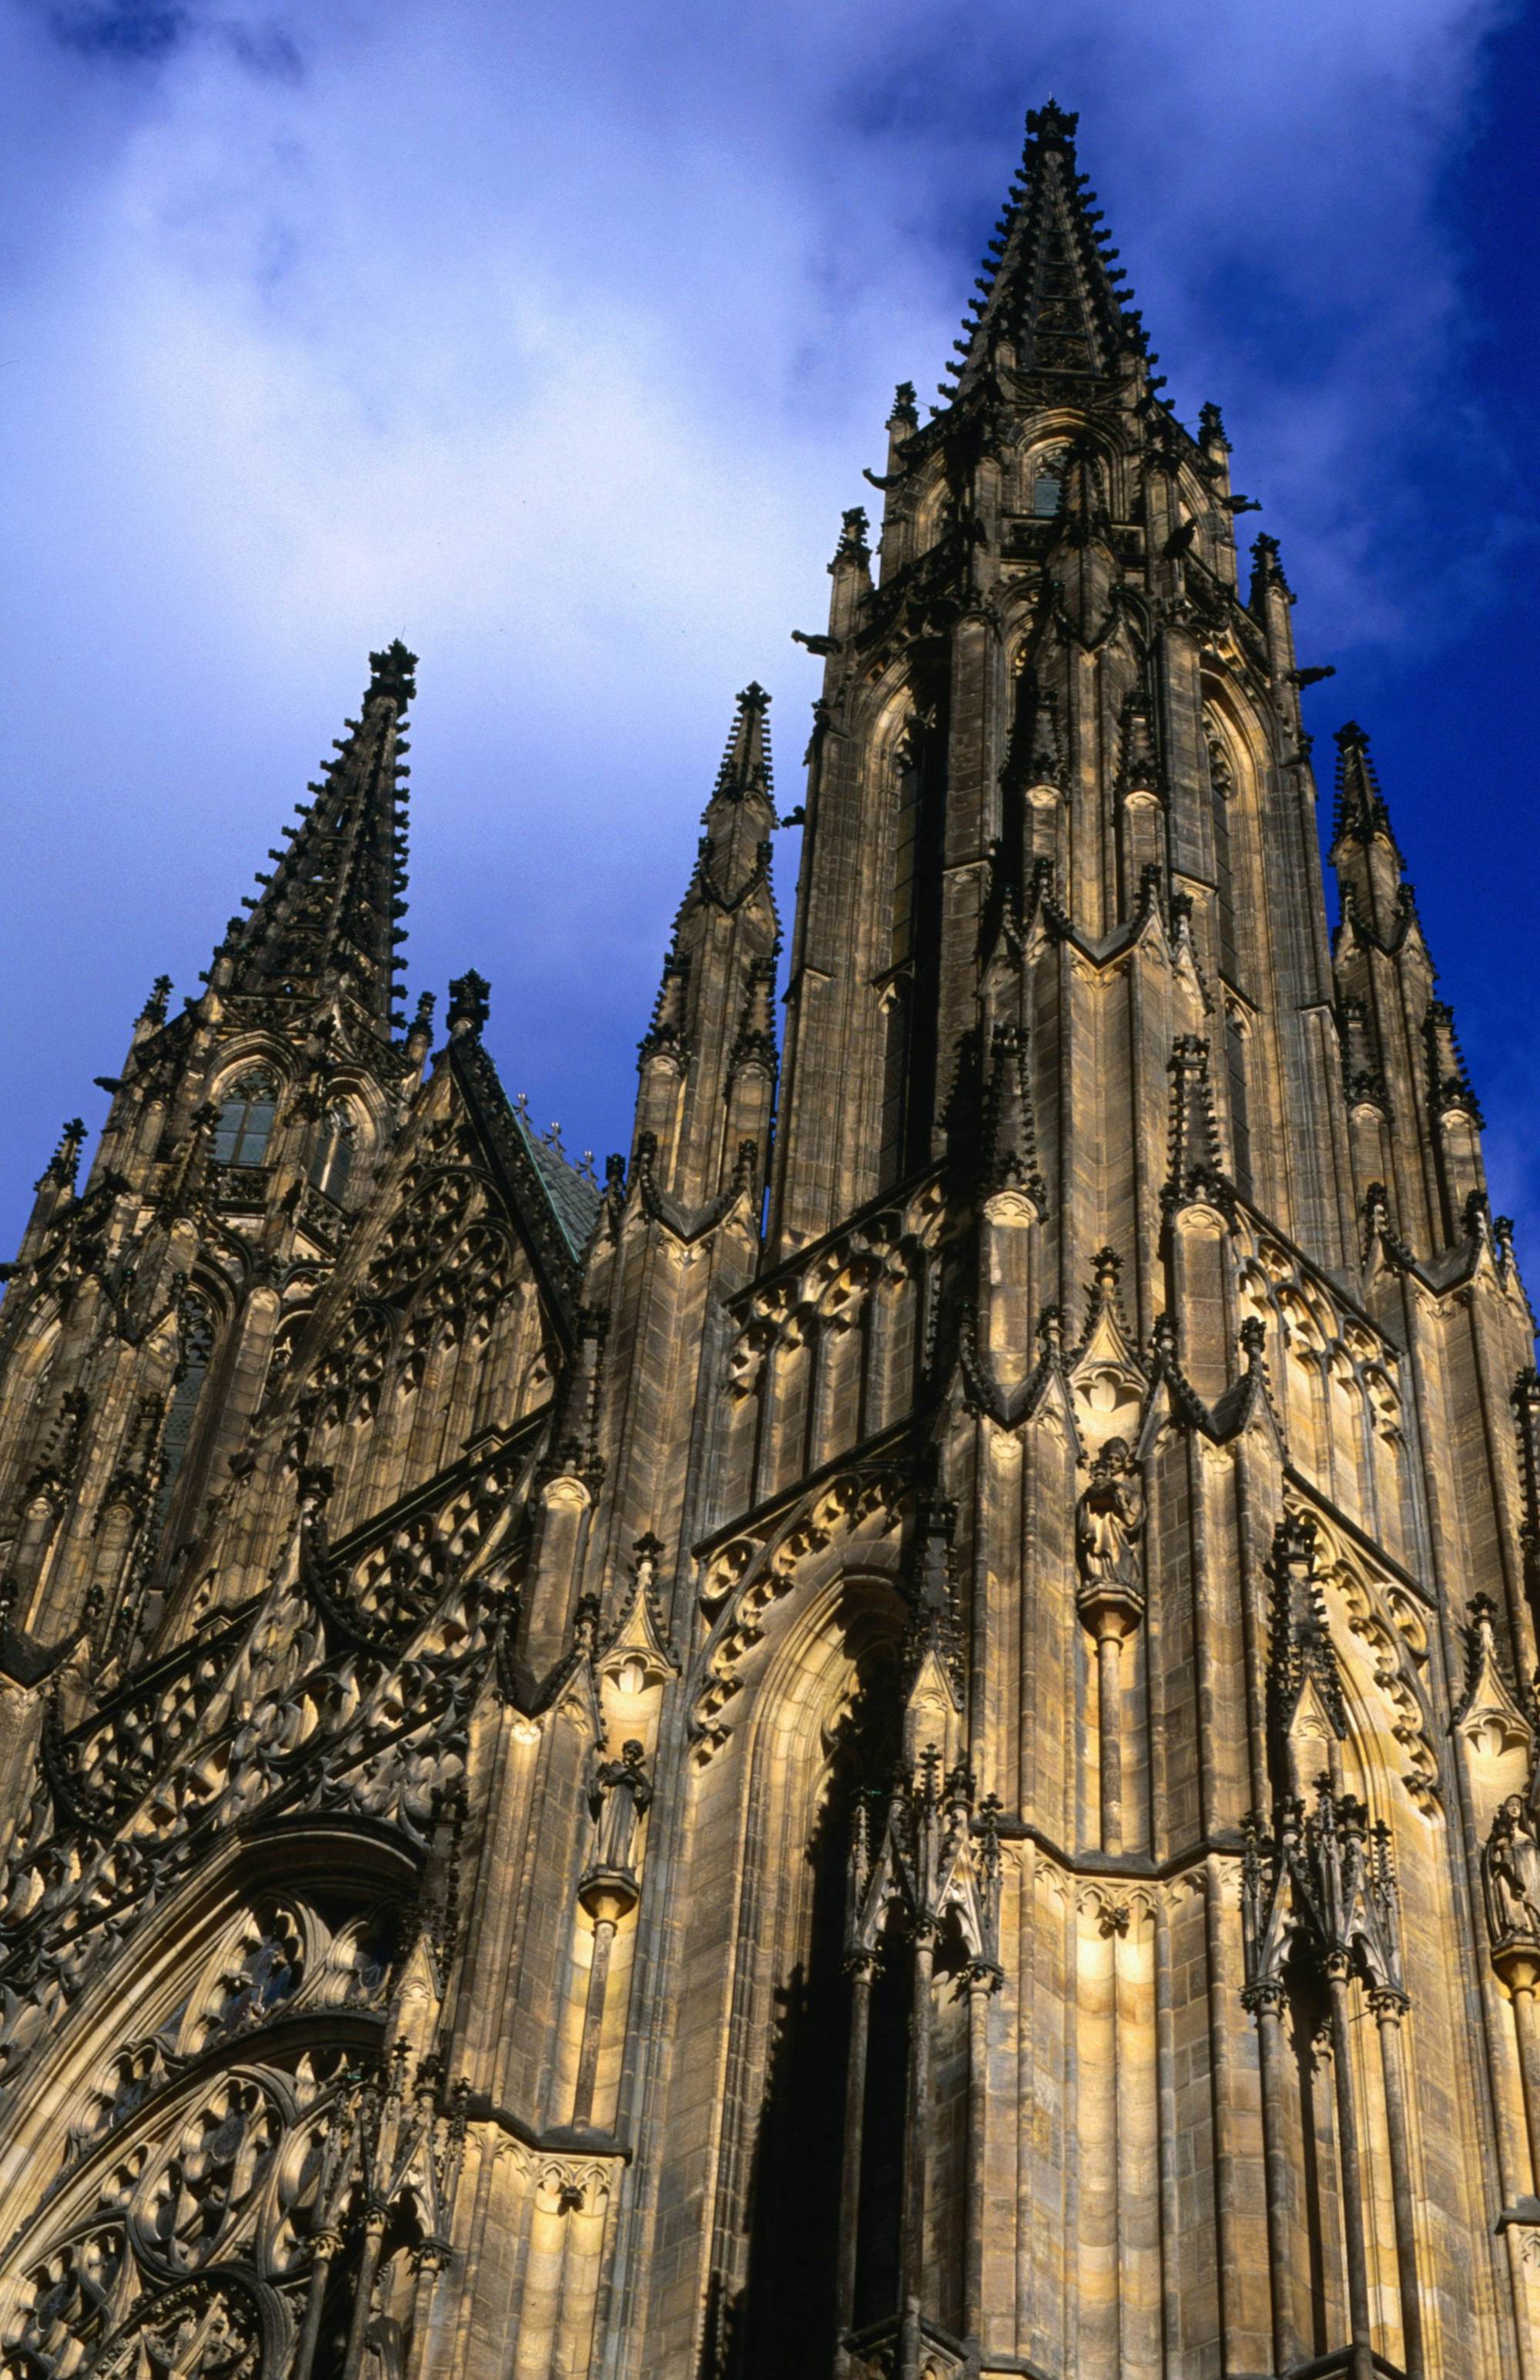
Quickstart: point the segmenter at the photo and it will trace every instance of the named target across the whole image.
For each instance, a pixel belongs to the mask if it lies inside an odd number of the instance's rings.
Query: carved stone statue
[[[639,1741],[628,1740],[622,1745],[622,1758],[600,1765],[589,1791],[589,1811],[595,1822],[595,1836],[590,1868],[614,1874],[630,1874],[637,1827],[652,1798],[653,1787],[641,1769],[645,1749]]]
[[[1519,1937],[1540,1942],[1540,1835],[1534,1812],[1522,1797],[1513,1793],[1498,1806],[1483,1854],[1483,1871],[1489,1923],[1495,1948]]]
[[[1091,1481],[1078,1501],[1075,1528],[1077,1560],[1083,1581],[1090,1587],[1117,1585],[1138,1592],[1143,1586],[1137,1548],[1145,1526],[1145,1499],[1124,1439],[1114,1437],[1093,1461]]]

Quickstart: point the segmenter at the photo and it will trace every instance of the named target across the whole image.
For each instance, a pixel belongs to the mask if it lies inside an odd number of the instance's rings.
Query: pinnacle
[[[888,426],[899,428],[907,431],[916,428],[918,420],[914,383],[906,381],[897,384]],[[986,284],[980,283],[979,287],[988,287]]]
[[[1366,844],[1381,835],[1396,849],[1388,812],[1369,752],[1369,735],[1356,722],[1350,721],[1335,734],[1338,755],[1333,844],[1349,838]]]
[[[870,552],[867,541],[869,523],[866,507],[856,506],[846,509],[842,516],[842,529],[833,562],[830,565],[831,572],[845,563],[863,569],[869,564]]]
[[[490,982],[476,970],[468,970],[465,975],[452,980],[449,987],[450,1002],[445,1021],[450,1037],[454,1040],[479,1039],[490,1014]]]
[[[311,1000],[326,990],[342,990],[385,1036],[394,1025],[398,946],[406,936],[396,922],[406,911],[405,753],[410,748],[399,732],[404,710],[416,693],[416,657],[399,638],[370,656],[370,674],[359,720],[351,720],[310,791],[273,870],[259,875],[260,896],[244,904],[249,917],[233,922],[220,953],[229,971],[224,982],[235,993],[288,994]]]
[[[86,1135],[86,1128],[83,1119],[78,1117],[67,1121],[63,1126],[60,1138],[43,1172],[33,1187],[40,1191],[51,1182],[72,1186],[76,1178],[79,1156]]]
[[[737,696],[735,714],[716,781],[713,798],[740,799],[751,792],[770,798],[772,781],[767,715],[770,696],[756,680]]]

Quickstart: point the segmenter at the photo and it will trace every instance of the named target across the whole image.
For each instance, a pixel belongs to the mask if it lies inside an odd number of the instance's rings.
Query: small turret
[[[1291,614],[1294,598],[1281,565],[1278,539],[1263,533],[1254,540],[1251,550],[1253,567],[1247,608],[1266,635],[1274,681],[1287,684],[1295,661]]]
[[[51,1224],[74,1200],[80,1152],[86,1136],[86,1125],[80,1117],[66,1121],[58,1142],[45,1168],[34,1185],[34,1203],[23,1238],[16,1270],[28,1263],[36,1253]]]
[[[829,639],[836,647],[843,645],[854,628],[862,601],[871,590],[870,555],[867,516],[864,507],[853,507],[843,513],[841,534],[833,559],[828,566],[831,579]]]
[[[766,716],[770,697],[754,683],[739,696],[733,727],[703,820],[696,867],[678,914],[649,1028],[641,1044],[636,1146],[650,1135],[651,1164],[658,1185],[686,1205],[708,1201],[727,1187],[739,1165],[744,1142],[754,1142],[761,1180],[766,1160],[776,1071],[772,1002],[779,926],[770,883],[770,834],[776,823]]]
[[[1417,1253],[1427,1257],[1464,1240],[1472,1194],[1485,1194],[1480,1111],[1456,1038],[1451,1010],[1433,997],[1436,974],[1364,729],[1351,721],[1335,735],[1338,755],[1330,859],[1339,881],[1340,915],[1334,949],[1339,1019],[1360,1198],[1367,1183],[1389,1173],[1393,1225]]]

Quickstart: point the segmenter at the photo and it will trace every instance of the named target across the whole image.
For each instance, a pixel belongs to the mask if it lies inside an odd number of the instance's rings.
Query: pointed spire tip
[[[751,790],[770,794],[771,777],[767,713],[771,698],[769,692],[755,679],[736,696],[734,717],[716,779],[715,794],[740,794]]]

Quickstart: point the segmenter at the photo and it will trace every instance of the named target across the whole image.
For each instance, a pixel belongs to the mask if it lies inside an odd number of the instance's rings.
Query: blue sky
[[[782,804],[794,802],[816,671],[788,632],[821,625],[840,509],[861,499],[894,383],[937,382],[1033,103],[1049,91],[1081,113],[1081,148],[1184,418],[1223,405],[1238,487],[1261,498],[1296,591],[1301,659],[1339,670],[1308,701],[1325,776],[1333,725],[1365,723],[1485,1110],[1496,1200],[1540,1233],[1534,663],[1540,523],[1535,480],[1536,23],[1514,0],[1209,0],[782,1],[778,6],[467,1],[242,10],[195,0],[0,0],[4,613],[11,862],[0,895],[6,1250],[65,1114],[99,1123],[133,1015],[161,970],[185,993],[363,686],[368,650],[400,633],[422,657],[413,738],[412,991],[475,965],[492,979],[491,1046],[508,1086],[600,1154],[627,1138],[636,1050],[736,688],[754,676],[770,687]],[[794,836],[778,853],[789,909]]]

